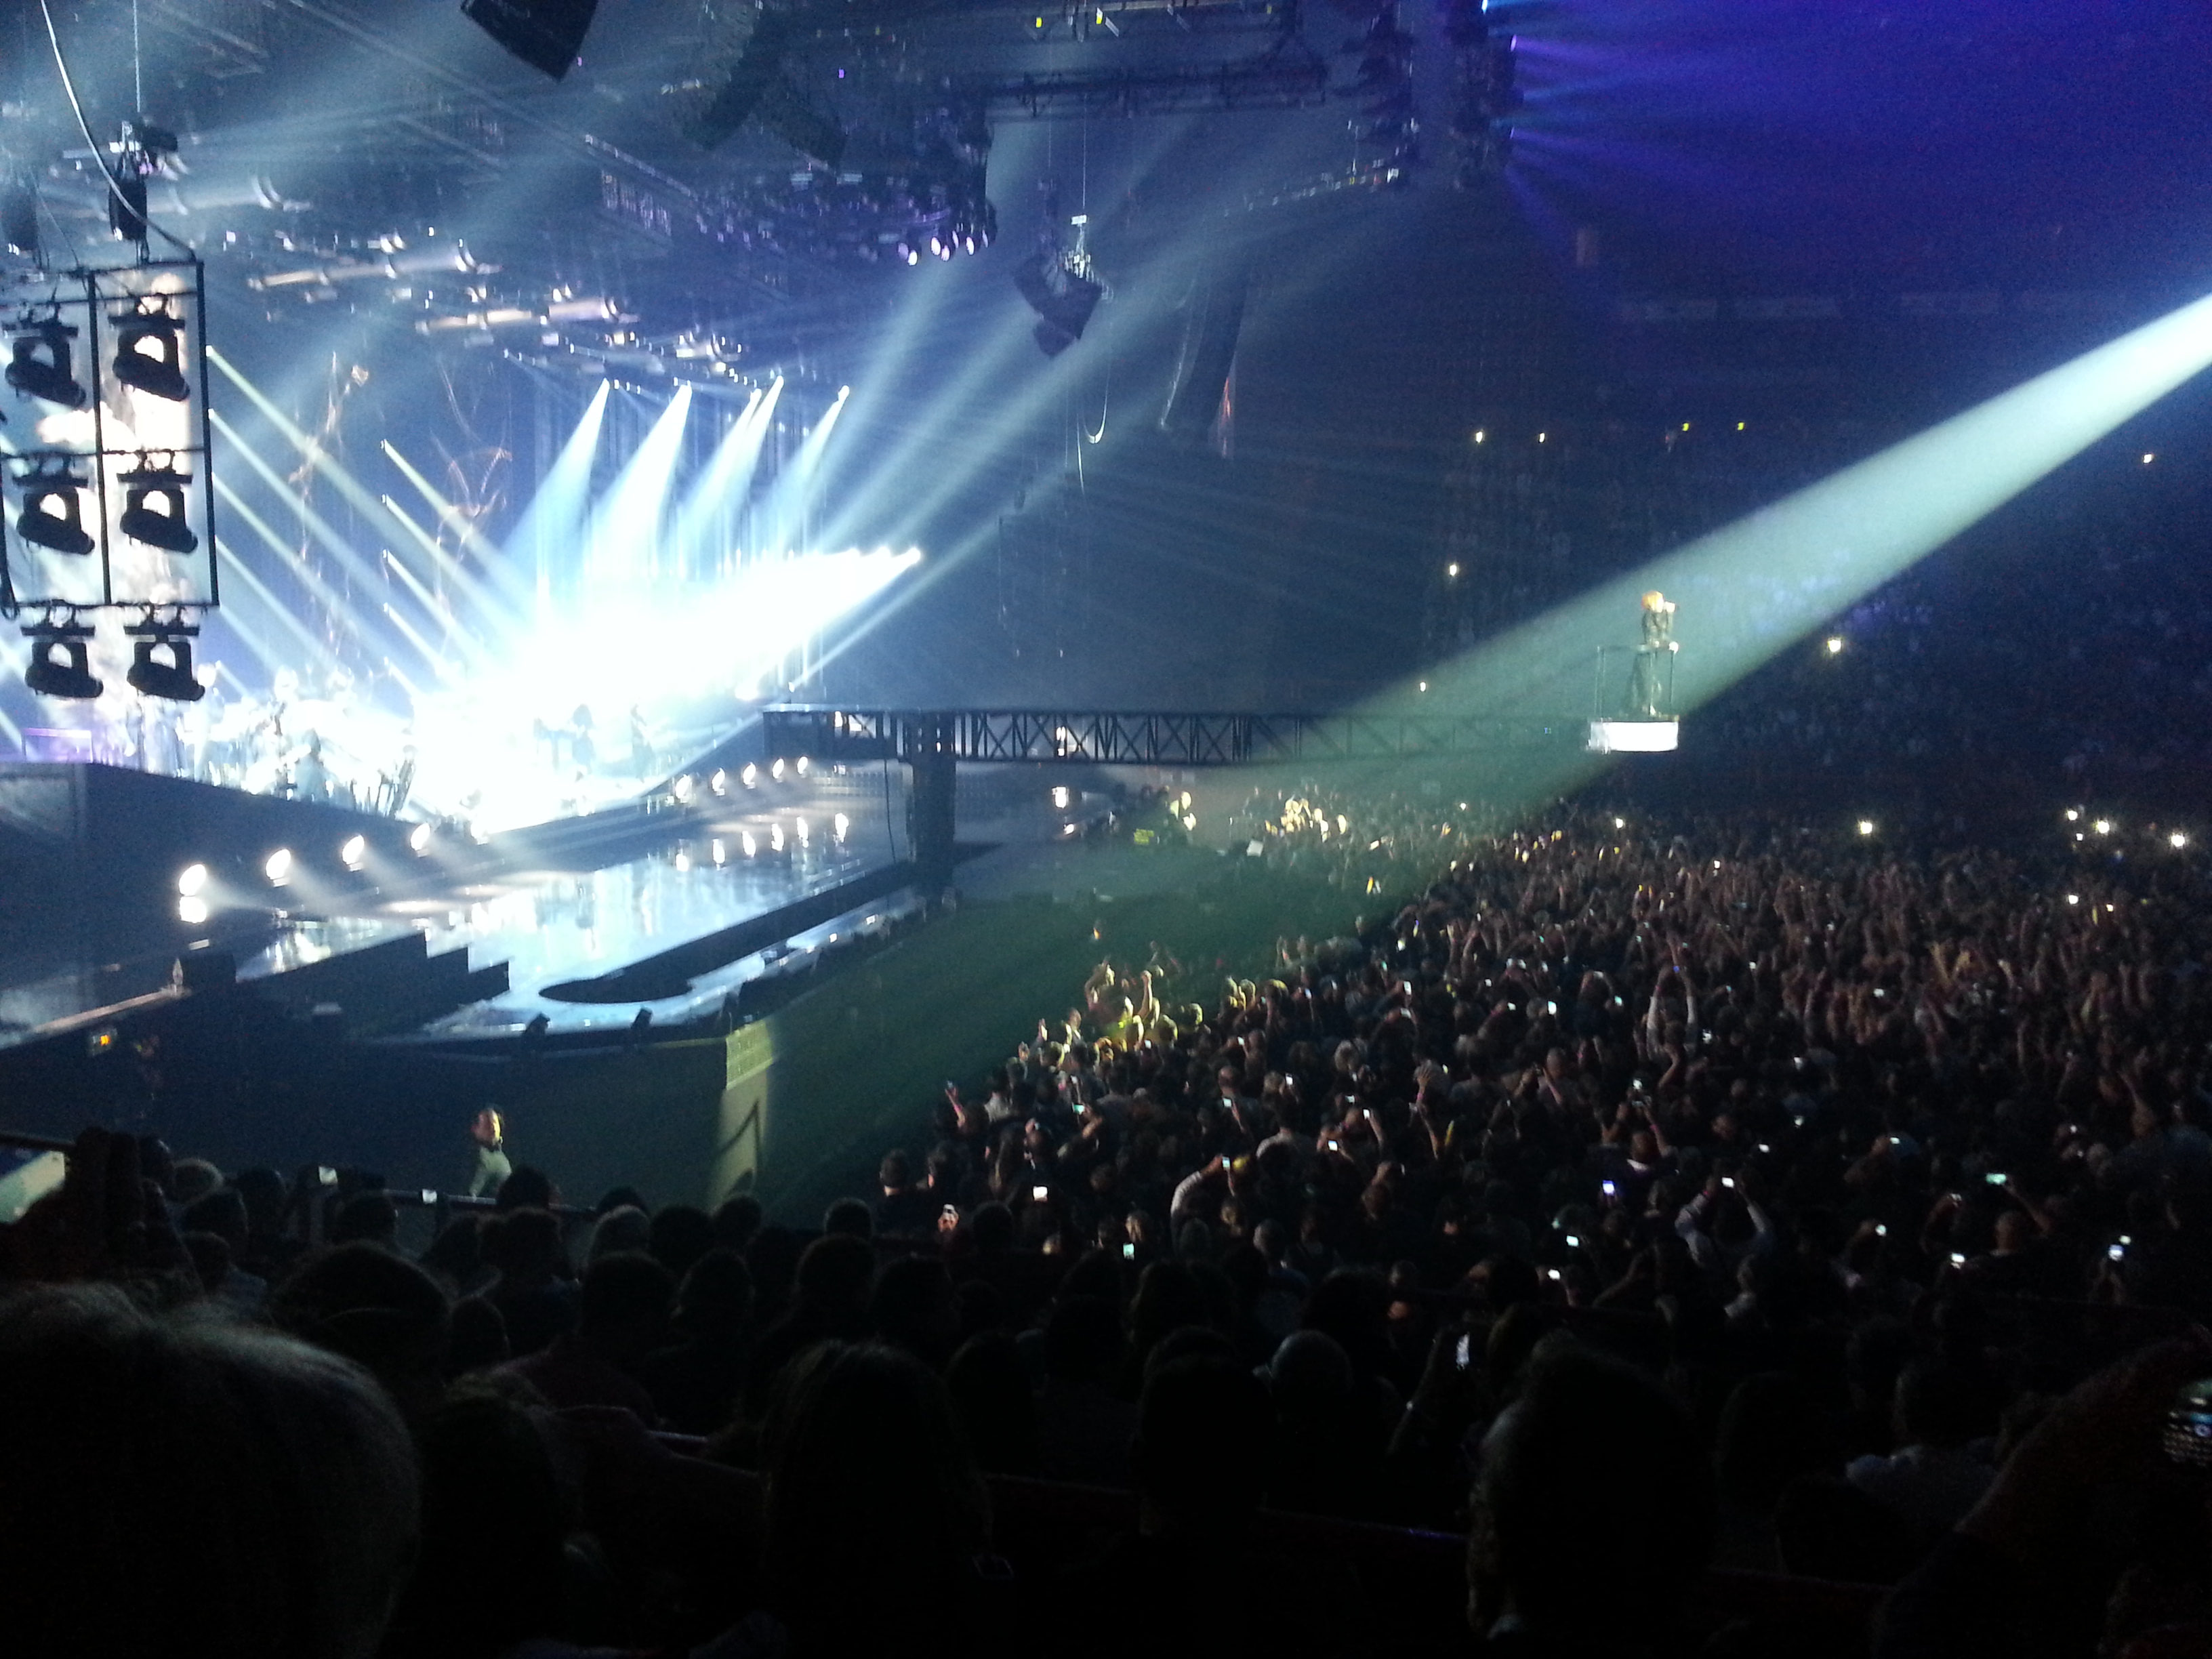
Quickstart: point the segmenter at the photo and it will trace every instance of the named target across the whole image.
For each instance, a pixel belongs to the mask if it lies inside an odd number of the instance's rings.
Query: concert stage
[[[420,1023],[428,1034],[500,1036],[530,1025],[560,1032],[629,1024],[641,1006],[668,1025],[695,1018],[769,964],[765,957],[876,925],[902,902],[902,787],[873,770],[724,783],[720,794],[702,781],[687,803],[665,796],[483,839],[367,814],[95,764],[0,765],[0,1045],[22,1042],[167,986],[174,963],[222,957],[283,1002],[301,1001],[283,982],[307,967],[416,939],[420,959],[461,953],[471,995]],[[269,872],[279,851],[289,854],[280,882]]]

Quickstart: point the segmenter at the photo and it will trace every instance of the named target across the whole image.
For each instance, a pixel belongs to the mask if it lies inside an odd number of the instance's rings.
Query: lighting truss
[[[204,340],[205,273],[196,258],[21,276],[0,299],[0,317],[15,344],[5,400],[9,450],[0,470],[0,617],[32,608],[73,617],[105,610],[162,611],[178,620],[217,606],[221,591],[214,547],[211,441]]]
[[[761,739],[769,756],[847,762],[911,758],[919,753],[948,753],[961,761],[1204,766],[1292,761],[1402,759],[1487,754],[1504,749],[1565,750],[1584,741],[1584,723],[1565,720],[1342,714],[983,710],[932,711],[852,710],[784,707],[763,710]]]

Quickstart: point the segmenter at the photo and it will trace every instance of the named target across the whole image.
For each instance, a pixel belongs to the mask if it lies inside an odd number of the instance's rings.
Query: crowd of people
[[[929,1140],[885,1155],[875,1193],[833,1205],[817,1233],[770,1224],[750,1196],[709,1212],[617,1190],[577,1212],[531,1167],[410,1251],[390,1195],[217,1170],[94,1130],[78,1141],[64,1185],[0,1236],[0,1569],[29,1651],[550,1656],[600,1648],[715,1658],[951,1650],[1027,1638],[1081,1651],[1411,1653],[1463,1616],[1476,1651],[1537,1655],[1836,1652],[2169,1655],[2212,1643],[2212,939],[2197,856],[2163,842],[1903,850],[1749,814],[1634,823],[1580,805],[1468,843],[1417,900],[1346,939],[1284,945],[1271,975],[1182,1002],[1166,964],[1101,970],[974,1090],[948,1089]],[[1418,1591],[1352,1564],[1359,1524],[1465,1539],[1465,1577]],[[1754,1573],[1805,1595],[1717,1616],[1710,1587]],[[1885,1598],[1868,1636],[1811,1613],[1840,1583]],[[1088,1532],[1048,1524],[1069,1503],[1117,1493]]]

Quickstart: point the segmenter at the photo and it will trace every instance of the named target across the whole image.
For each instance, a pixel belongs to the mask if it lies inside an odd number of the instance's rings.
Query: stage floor
[[[473,872],[445,885],[413,871],[406,890],[295,891],[301,913],[280,918],[244,913],[218,917],[211,939],[236,955],[241,980],[271,975],[416,931],[433,953],[465,947],[472,969],[507,963],[510,988],[505,996],[467,1006],[425,1030],[438,1036],[495,1035],[519,1029],[542,1013],[556,1032],[628,1026],[641,1005],[669,1024],[718,1005],[726,992],[769,967],[769,956],[821,945],[832,935],[871,926],[914,902],[902,889],[791,937],[777,951],[754,953],[694,978],[689,994],[647,1004],[564,1001],[542,994],[562,982],[599,976],[887,867],[903,855],[903,831],[887,820],[885,796],[874,779],[825,779],[804,792],[784,789],[772,805],[748,796],[677,818],[642,851],[599,868],[510,867]],[[0,941],[0,1047],[166,985],[177,950],[172,939],[150,936],[143,951],[72,949],[68,939]]]

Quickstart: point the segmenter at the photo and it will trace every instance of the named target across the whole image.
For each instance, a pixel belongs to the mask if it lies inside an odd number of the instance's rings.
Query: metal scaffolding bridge
[[[1583,744],[1587,721],[1349,714],[1000,710],[908,711],[785,706],[763,710],[761,736],[769,757],[846,762],[945,757],[959,763],[1055,763],[1188,767],[1456,757]]]

